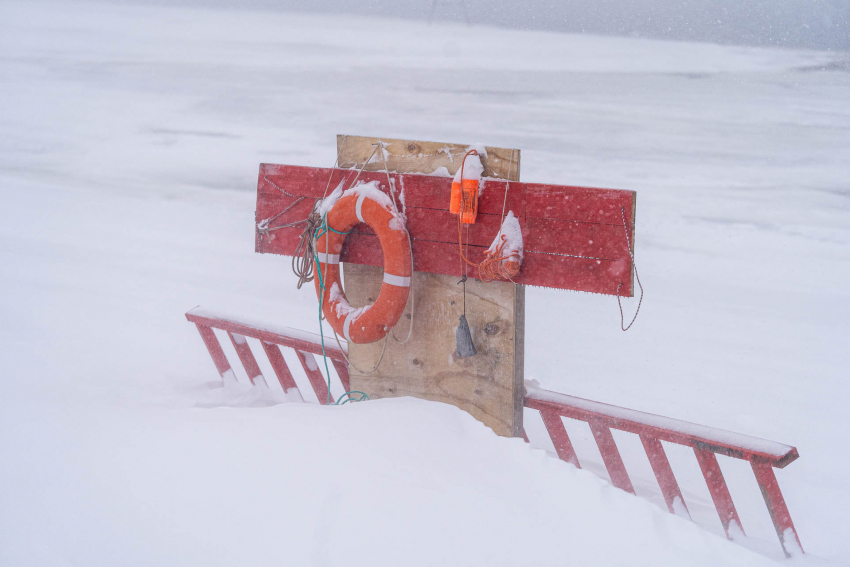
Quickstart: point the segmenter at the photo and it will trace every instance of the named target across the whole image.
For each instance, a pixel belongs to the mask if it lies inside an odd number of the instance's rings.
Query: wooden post
[[[365,392],[372,398],[406,396],[449,403],[463,409],[502,436],[522,437],[524,342],[524,286],[502,281],[487,283],[472,278],[478,274],[472,267],[466,286],[466,313],[478,355],[463,359],[457,358],[455,332],[463,307],[462,289],[457,277],[413,271],[411,298],[401,320],[393,331],[401,342],[407,337],[409,325],[413,325],[411,339],[403,345],[389,336],[381,364],[374,373],[367,373],[379,359],[383,342],[349,346],[351,389]],[[430,174],[442,167],[454,176],[468,145],[350,136],[337,136],[340,167],[360,166],[372,153],[375,142],[384,141],[390,172]],[[382,282],[382,268],[373,266],[347,263],[343,265],[345,293],[353,306],[361,306],[375,302]],[[520,150],[487,147],[487,157],[482,159],[485,176],[512,180],[519,181]],[[383,170],[383,160],[377,156],[367,165],[366,170]],[[415,312],[411,320],[411,300],[415,300]]]

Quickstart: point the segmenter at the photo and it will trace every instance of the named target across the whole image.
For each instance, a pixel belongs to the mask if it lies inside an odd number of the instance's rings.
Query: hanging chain
[[[629,330],[637,318],[642,302],[644,291],[640,281],[630,240],[629,233],[625,218],[625,211],[624,207],[621,207],[621,215],[624,228],[628,251],[632,261],[632,265],[638,285],[640,289],[640,296],[638,306],[634,316],[628,326],[624,326],[624,317],[620,294],[619,292],[623,282],[619,282],[617,289],[617,298],[621,316],[621,328],[624,332]]]

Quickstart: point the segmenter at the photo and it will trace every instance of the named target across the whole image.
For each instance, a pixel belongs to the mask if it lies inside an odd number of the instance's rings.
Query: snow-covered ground
[[[850,542],[845,536],[850,498],[848,347],[850,305],[850,54],[774,50],[281,13],[29,2],[0,3],[0,318],[0,565],[345,565],[434,564],[756,565],[779,556],[770,521],[747,463],[720,458],[748,537],[741,545],[725,542],[692,453],[667,447],[693,516],[707,531],[666,513],[637,438],[615,434],[642,499],[633,498],[518,441],[500,439],[454,408],[412,400],[390,400],[333,408],[296,404],[269,405],[279,397],[210,389],[216,374],[193,326],[181,314],[198,304],[316,332],[316,301],[309,287],[296,292],[288,259],[252,253],[255,175],[260,162],[331,166],[337,132],[522,147],[522,179],[638,190],[637,261],[646,294],[638,322],[622,334],[616,302],[612,297],[536,289],[528,290],[526,375],[549,389],[797,445],[802,458],[777,474],[806,552],[836,564],[850,563]],[[606,477],[590,436],[578,423],[567,424],[583,465]],[[527,430],[537,446],[551,448],[537,416],[527,414]]]

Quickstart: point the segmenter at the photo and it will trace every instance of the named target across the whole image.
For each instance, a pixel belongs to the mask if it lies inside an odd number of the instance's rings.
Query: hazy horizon
[[[464,10],[473,24],[495,25],[503,27],[577,33],[587,33],[728,44],[850,51],[850,2],[843,0],[706,0],[702,2],[683,0],[564,0],[560,2],[529,0],[519,3],[506,0],[438,0],[434,16],[435,22],[465,21]],[[270,10],[326,13],[331,12],[424,20],[432,16],[433,0],[413,0],[400,2],[391,0],[100,0],[105,2],[265,9]]]

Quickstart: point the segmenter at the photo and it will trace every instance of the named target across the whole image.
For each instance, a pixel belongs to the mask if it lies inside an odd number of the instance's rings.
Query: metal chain
[[[644,291],[641,283],[639,277],[631,244],[628,229],[625,218],[625,211],[624,207],[621,207],[621,213],[624,230],[627,243],[627,248],[632,261],[632,266],[634,270],[635,276],[641,292],[638,306],[635,315],[628,326],[624,326],[624,315],[619,292],[623,282],[619,282],[617,289],[617,298],[621,316],[621,328],[624,332],[629,330],[637,318],[642,302]]]
[[[299,196],[295,195],[294,195],[286,191],[278,186],[273,182],[266,176],[264,174],[264,180],[275,188],[282,193],[287,196],[295,198]]]

